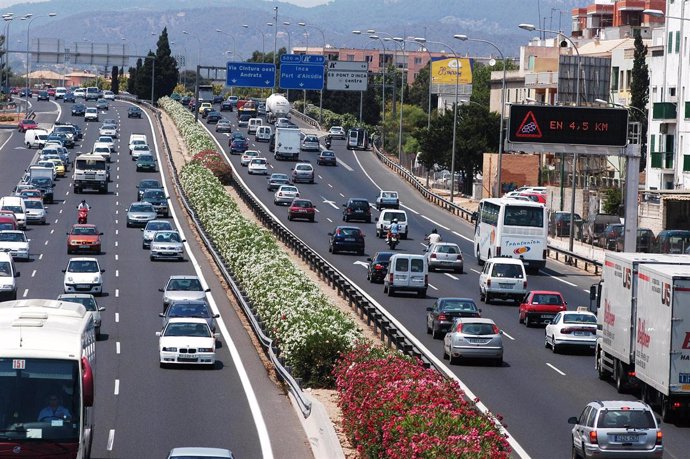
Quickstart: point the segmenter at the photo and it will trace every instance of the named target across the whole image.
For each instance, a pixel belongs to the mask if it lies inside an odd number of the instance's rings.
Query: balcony
[[[558,84],[558,72],[537,72],[535,73],[526,73],[524,77],[525,77],[525,87],[543,88],[550,87],[556,88]]]
[[[672,152],[658,152],[654,153],[651,153],[651,162],[652,168],[663,169],[673,169],[674,153]]]
[[[670,102],[658,102],[653,104],[653,119],[658,120],[663,119],[667,120],[676,119],[677,113],[677,104]]]

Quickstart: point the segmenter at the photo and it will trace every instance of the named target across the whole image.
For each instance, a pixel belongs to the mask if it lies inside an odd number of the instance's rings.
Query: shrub
[[[211,171],[218,180],[224,185],[230,185],[232,178],[232,169],[225,161],[223,157],[216,150],[203,150],[193,156],[192,161],[198,162],[200,164]]]

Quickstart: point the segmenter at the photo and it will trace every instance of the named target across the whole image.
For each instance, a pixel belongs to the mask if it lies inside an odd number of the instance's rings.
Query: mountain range
[[[260,0],[51,0],[43,2],[18,4],[2,9],[0,13],[12,12],[17,17],[32,12],[31,38],[60,38],[67,44],[79,42],[126,44],[131,55],[141,55],[156,47],[157,37],[166,26],[174,55],[186,55],[187,67],[191,68],[199,59],[203,65],[223,65],[228,60],[234,60],[227,51],[234,51],[242,59],[247,59],[254,50],[272,52],[274,45],[273,27],[266,24],[275,22],[275,6],[278,14],[278,36],[275,43],[277,48],[291,46],[322,46],[325,38],[326,45],[336,47],[376,47],[378,42],[361,35],[353,35],[352,31],[370,29],[400,37],[424,37],[429,41],[445,42],[446,46],[430,44],[428,49],[439,50],[451,47],[459,54],[480,55],[497,55],[492,47],[478,43],[462,42],[453,39],[453,34],[465,34],[469,37],[493,41],[507,56],[517,57],[520,46],[539,34],[518,29],[518,23],[541,23],[544,28],[570,30],[571,9],[588,3],[565,0],[334,0],[327,4],[306,8],[283,2]],[[15,20],[10,23],[9,50],[26,50],[26,21]],[[20,53],[11,53],[10,61],[24,59]],[[43,17],[53,12],[58,13],[54,18]]]

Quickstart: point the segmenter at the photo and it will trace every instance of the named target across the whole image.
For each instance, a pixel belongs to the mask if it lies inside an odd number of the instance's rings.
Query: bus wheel
[[[481,259],[480,254],[479,246],[478,248],[477,246],[476,252],[476,256],[477,262],[479,266],[483,266],[485,262]]]

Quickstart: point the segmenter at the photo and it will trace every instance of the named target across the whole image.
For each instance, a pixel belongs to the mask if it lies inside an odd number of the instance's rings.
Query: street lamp
[[[264,59],[265,53],[265,35],[263,31],[261,31],[262,47],[262,57],[261,61],[265,60]],[[244,24],[241,26],[246,29],[248,29],[250,25]],[[255,30],[255,32],[258,32],[258,30]]]
[[[289,28],[287,31],[288,45],[288,47],[287,54],[291,54],[291,34]],[[286,27],[291,25],[291,23],[287,21],[284,21],[283,23]]]
[[[27,107],[27,111],[28,111],[30,94],[29,90],[30,86],[30,48],[29,50],[30,42],[30,27],[32,22],[36,19],[50,17],[55,17],[58,13],[52,12],[47,15],[38,16],[31,18],[32,15],[30,14],[25,15],[22,19],[28,19],[27,30],[26,56],[27,61],[26,68],[27,66],[26,83],[26,91]]]
[[[300,22],[297,24],[301,27],[309,27],[313,28],[317,30],[321,33],[323,42],[322,55],[325,55],[326,44],[325,35],[322,29],[316,26],[309,24],[304,23],[306,22]],[[322,121],[322,117],[323,95],[323,87],[320,91],[319,117],[319,123],[323,122]],[[305,93],[306,96],[306,90]]]
[[[196,73],[195,78],[195,99],[198,103],[199,91],[200,67],[200,51],[201,47],[200,38],[195,34],[183,30],[183,35],[188,35],[193,37],[197,39],[198,44],[197,61]],[[199,121],[198,120],[198,114],[199,112],[198,107],[195,107],[195,122]]]
[[[502,178],[502,157],[504,149],[503,143],[504,133],[505,94],[506,84],[506,71],[507,63],[503,54],[496,44],[490,41],[482,39],[470,38],[466,35],[461,34],[457,34],[453,37],[462,41],[473,41],[487,44],[493,47],[499,54],[503,62],[503,72],[501,94],[501,114],[499,132],[498,164],[498,172],[497,176],[498,188],[498,196],[500,197],[502,193],[501,176]]]
[[[405,63],[401,71],[401,89],[400,104],[401,104],[399,116],[399,128],[398,151],[398,156],[402,161],[402,130],[404,95],[404,91],[406,84],[404,71],[404,67],[406,64],[406,58],[404,46],[404,39],[399,37],[394,37],[390,38],[384,38],[384,41],[392,41],[400,47]],[[373,39],[374,35],[371,36]]]
[[[450,201],[453,202],[454,197],[455,175],[455,159],[456,147],[457,125],[458,90],[459,82],[459,63],[457,53],[448,45],[442,42],[436,41],[429,41],[422,37],[417,37],[413,39],[420,44],[430,43],[433,44],[438,44],[447,48],[452,52],[455,59],[456,71],[455,98],[453,128],[452,148],[451,167],[451,178]]]
[[[382,46],[383,52],[382,75],[382,137],[381,135],[382,143],[382,149],[385,149],[385,91],[386,69],[385,61],[386,51],[385,43],[379,38],[378,38]],[[363,33],[358,30],[353,30],[352,33],[356,35],[360,35]],[[374,31],[370,29],[366,33],[373,33]]]
[[[236,55],[236,41],[234,35],[233,35],[218,28],[217,30],[216,28],[216,32],[227,36],[231,38],[233,42],[233,46],[232,53],[233,59]]]

